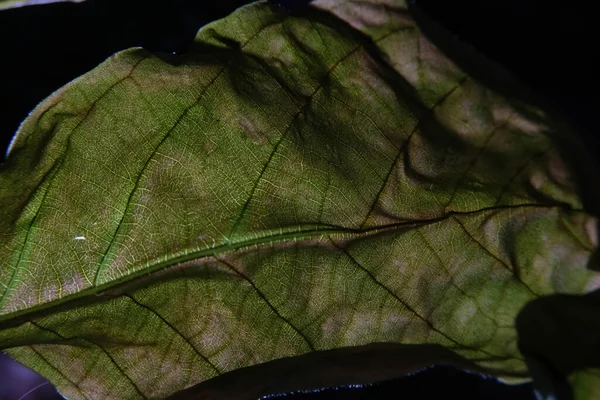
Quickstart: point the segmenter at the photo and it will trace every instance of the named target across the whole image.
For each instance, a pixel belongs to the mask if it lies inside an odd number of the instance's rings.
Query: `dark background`
[[[225,16],[247,0],[220,0],[213,2],[198,0],[166,0],[159,2],[139,0],[89,0],[81,4],[63,3],[0,11],[0,162],[10,140],[20,123],[37,104],[56,89],[93,68],[116,51],[134,46],[142,46],[153,51],[183,53],[191,42],[197,29],[205,23]],[[599,66],[596,16],[589,1],[559,2],[560,6],[550,6],[548,2],[529,0],[415,0],[414,5],[448,29],[460,40],[507,68],[529,87],[542,99],[571,122],[597,162],[600,154],[600,143],[596,131],[599,108],[600,79],[595,74]],[[311,394],[299,394],[286,397],[293,399],[432,399],[442,397],[469,399],[534,399],[531,384],[514,387],[504,386],[495,381],[444,367],[436,367],[412,376],[361,388],[339,388]],[[50,384],[44,384],[44,379],[0,354],[0,400],[16,400],[37,386],[42,385],[21,399],[59,399]],[[305,5],[306,0],[279,0],[282,6],[291,10]]]

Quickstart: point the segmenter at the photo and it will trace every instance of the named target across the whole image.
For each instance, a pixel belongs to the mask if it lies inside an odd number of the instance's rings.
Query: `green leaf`
[[[62,2],[67,2],[80,3],[86,0],[0,0],[0,10],[4,9],[15,8],[26,6],[46,4]]]
[[[600,369],[596,368],[587,368],[587,369],[575,372],[570,376],[570,380],[575,392],[573,397],[576,399],[595,399],[600,397]]]
[[[75,398],[162,398],[194,385],[220,398],[250,398],[295,387],[374,381],[434,362],[446,362],[515,381],[529,377],[525,361],[518,348],[515,318],[525,304],[543,295],[585,293],[600,287],[599,275],[590,269],[598,238],[596,220],[590,213],[591,167],[571,129],[553,113],[535,103],[510,77],[493,69],[493,86],[471,69],[482,57],[461,50],[454,63],[424,34],[402,0],[322,0],[296,15],[260,1],[200,30],[188,55],[160,58],[140,49],[125,50],[49,97],[23,123],[0,170],[0,349],[50,379],[65,396]],[[330,354],[342,377],[328,372],[324,380],[304,379],[298,372],[323,362]],[[397,364],[368,374],[379,345],[397,355]],[[281,364],[295,371],[289,382],[279,382],[275,372]],[[249,391],[238,382],[262,375],[265,380]],[[361,373],[351,370],[347,356],[361,363]],[[235,370],[302,354],[281,363]]]

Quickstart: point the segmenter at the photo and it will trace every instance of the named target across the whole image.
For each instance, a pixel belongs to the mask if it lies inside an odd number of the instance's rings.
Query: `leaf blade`
[[[579,293],[594,289],[598,282],[586,267],[597,236],[594,219],[584,211],[558,144],[565,134],[543,110],[500,95],[467,76],[420,33],[402,3],[373,2],[351,3],[338,8],[323,2],[318,5],[332,8],[341,21],[322,11],[310,10],[298,16],[283,14],[260,2],[200,31],[190,54],[172,65],[139,49],[124,51],[42,104],[23,125],[0,176],[2,213],[3,248],[0,282],[4,282],[1,347],[54,377],[63,392],[89,396],[162,397],[229,370],[312,351],[390,341],[441,344],[497,374],[522,376],[526,369],[517,347],[513,320],[521,306],[537,296],[556,292]],[[79,365],[54,367],[66,359],[77,360]],[[354,15],[368,15],[372,19],[354,21]],[[370,13],[351,13],[365,6]],[[120,382],[110,389],[103,382]]]

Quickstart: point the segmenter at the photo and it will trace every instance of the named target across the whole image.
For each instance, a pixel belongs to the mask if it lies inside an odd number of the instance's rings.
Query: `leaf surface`
[[[473,368],[508,379],[527,377],[526,365],[518,347],[514,319],[521,308],[535,298],[555,293],[580,294],[599,288],[600,279],[587,267],[597,244],[596,219],[587,211],[581,182],[589,165],[576,155],[581,149],[567,125],[539,106],[487,86],[453,62],[423,34],[403,1],[365,0],[361,1],[321,0],[308,10],[290,14],[261,1],[201,29],[188,55],[160,58],[140,49],[124,50],[45,100],[24,122],[0,171],[0,348],[50,379],[65,396],[75,398],[161,398],[231,371],[294,355],[381,343],[436,345],[472,362]]]

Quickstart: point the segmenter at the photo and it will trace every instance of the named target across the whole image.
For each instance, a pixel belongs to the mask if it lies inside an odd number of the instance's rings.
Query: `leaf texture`
[[[404,2],[388,0],[320,0],[309,9],[290,14],[264,2],[255,3],[201,29],[188,55],[160,58],[139,48],[121,52],[54,94],[35,109],[21,127],[0,170],[0,348],[50,379],[68,398],[161,398],[234,370],[286,357],[352,346],[385,343],[441,345],[481,369],[509,380],[529,376],[517,343],[515,316],[528,301],[555,293],[582,294],[600,287],[599,275],[587,267],[598,241],[596,219],[586,210],[580,172],[589,166],[573,155],[581,150],[568,126],[543,108],[488,87],[453,62],[423,34]]]

